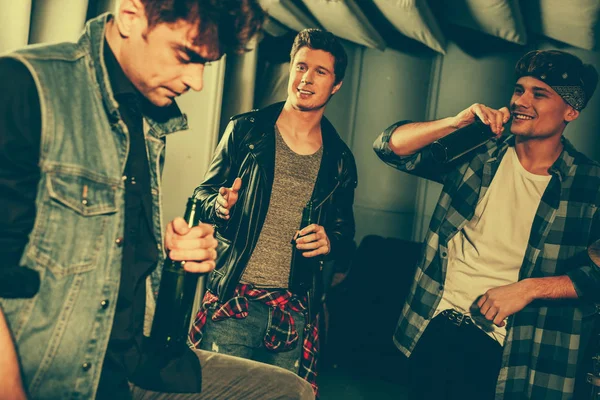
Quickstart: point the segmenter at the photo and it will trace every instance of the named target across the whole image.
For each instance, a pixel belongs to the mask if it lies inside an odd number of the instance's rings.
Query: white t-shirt
[[[478,203],[473,218],[448,242],[448,263],[443,296],[433,316],[446,309],[454,309],[471,316],[477,325],[503,346],[507,329],[498,327],[486,319],[480,314],[476,305],[477,299],[489,289],[517,282],[530,234],[532,224],[542,196],[552,176],[535,175],[529,172],[522,166],[513,147],[509,147],[499,166],[490,186]]]

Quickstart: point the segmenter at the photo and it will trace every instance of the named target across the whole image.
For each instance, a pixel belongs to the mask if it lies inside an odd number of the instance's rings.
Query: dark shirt
[[[165,366],[158,363],[143,336],[146,290],[145,280],[156,265],[158,258],[158,249],[152,226],[152,203],[149,165],[143,129],[143,115],[160,117],[162,110],[152,105],[138,92],[125,75],[106,42],[104,54],[109,78],[123,120],[129,132],[130,146],[124,174],[125,188],[125,224],[121,278],[114,321],[96,398],[130,398],[128,382],[157,391],[184,392],[198,392],[200,388],[200,367],[196,356],[190,350]],[[0,61],[0,76],[9,78],[0,79],[0,179],[0,254],[4,263],[0,268],[0,297],[32,297],[36,292],[40,284],[37,272],[18,265],[35,220],[35,200],[40,177],[39,160],[41,129],[41,115],[37,90],[31,74],[21,63],[8,59]]]

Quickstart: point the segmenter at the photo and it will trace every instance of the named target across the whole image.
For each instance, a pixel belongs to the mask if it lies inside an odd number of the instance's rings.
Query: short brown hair
[[[321,30],[319,29],[311,28],[300,31],[295,38],[290,54],[290,61],[293,63],[296,53],[303,47],[307,47],[314,50],[321,50],[330,53],[334,58],[334,66],[335,84],[341,82],[344,78],[347,65],[347,56],[343,47],[337,37],[330,32]]]
[[[219,57],[227,53],[242,53],[248,50],[246,46],[251,38],[261,29],[266,15],[257,0],[141,0],[144,6],[149,27],[152,28],[161,23],[174,23],[180,20],[198,24],[198,35],[194,43],[196,45],[208,45],[210,51]]]

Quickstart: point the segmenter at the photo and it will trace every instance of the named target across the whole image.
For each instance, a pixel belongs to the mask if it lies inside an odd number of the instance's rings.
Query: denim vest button
[[[91,363],[87,362],[84,362],[82,365],[82,370],[84,371],[88,371],[91,367]]]
[[[109,304],[109,300],[102,300],[100,304],[102,309],[104,309],[108,308]]]
[[[123,175],[121,179],[123,180],[121,181],[126,181],[127,180],[127,176],[125,175]]]
[[[116,239],[115,242],[118,247],[122,247],[123,243],[124,243],[124,239],[121,237],[120,237]]]
[[[255,146],[252,144],[251,144],[248,146],[250,150],[253,150]]]

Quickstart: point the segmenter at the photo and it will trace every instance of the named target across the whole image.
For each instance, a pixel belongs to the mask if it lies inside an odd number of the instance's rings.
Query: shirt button
[[[440,291],[444,289],[444,286],[442,285],[440,285],[439,288]]]
[[[102,309],[104,309],[108,308],[109,304],[109,300],[102,300],[100,304]]]
[[[447,257],[447,253],[446,252],[442,252],[441,255],[442,258],[446,258]]]
[[[125,175],[123,175],[122,178],[123,181],[126,181],[127,180],[127,176]]]
[[[123,247],[122,246],[124,242],[124,239],[121,237],[120,237],[115,240],[115,244],[119,247]]]
[[[84,371],[88,371],[91,367],[91,363],[87,362],[84,362],[82,365],[82,370]]]

